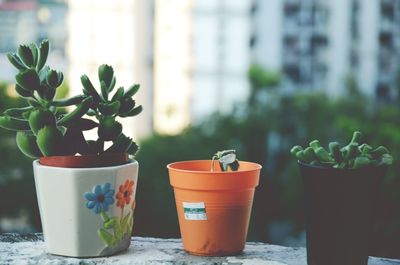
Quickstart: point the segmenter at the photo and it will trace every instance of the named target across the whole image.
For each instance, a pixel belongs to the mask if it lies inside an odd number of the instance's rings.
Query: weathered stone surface
[[[41,234],[29,234],[25,235],[15,234],[4,234],[0,236],[0,265],[15,264],[22,265],[26,264],[55,265],[74,264],[78,265],[89,264],[124,264],[128,265],[141,264],[149,264],[153,265],[164,264],[175,264],[179,265],[190,264],[240,265],[301,265],[306,264],[306,250],[303,248],[294,248],[251,242],[247,243],[246,248],[242,255],[229,257],[200,257],[189,255],[183,250],[181,240],[175,239],[167,239],[145,238],[136,237],[132,238],[132,244],[128,250],[112,257],[81,259],[57,256],[46,253],[45,247]],[[395,260],[376,258],[370,258],[369,265],[400,265],[400,260]]]

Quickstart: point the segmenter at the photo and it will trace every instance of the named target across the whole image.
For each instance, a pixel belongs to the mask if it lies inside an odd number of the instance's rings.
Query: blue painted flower
[[[103,211],[107,211],[108,210],[108,206],[113,204],[114,202],[114,189],[110,189],[112,184],[108,183],[104,183],[103,185],[95,185],[92,192],[86,192],[83,196],[87,199],[86,206],[87,208],[92,210],[93,212],[97,214]]]

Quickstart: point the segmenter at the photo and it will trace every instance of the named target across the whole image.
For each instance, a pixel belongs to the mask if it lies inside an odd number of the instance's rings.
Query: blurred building
[[[27,43],[47,37],[52,41],[53,47],[50,63],[56,68],[68,71],[68,80],[74,94],[81,90],[79,76],[85,72],[93,79],[97,79],[97,66],[105,62],[114,66],[118,77],[117,85],[128,86],[134,82],[143,84],[136,101],[144,106],[144,112],[127,126],[128,133],[141,137],[154,130],[164,133],[177,133],[190,124],[198,122],[216,111],[230,112],[235,104],[245,100],[249,91],[247,72],[251,63],[257,63],[271,70],[281,71],[284,75],[282,89],[287,92],[324,90],[334,97],[344,92],[346,78],[354,80],[362,91],[369,95],[388,100],[397,97],[396,84],[400,83],[400,0],[186,0],[84,0],[0,0],[0,79],[12,81],[14,73],[11,66],[7,63],[4,52],[16,49],[17,43]]]
[[[400,0],[332,0],[328,1],[316,0],[271,0],[267,1],[255,0],[251,12],[256,29],[253,33],[251,41],[255,51],[254,60],[267,67],[272,66],[282,70],[286,77],[285,88],[292,90],[325,90],[332,95],[338,95],[343,92],[345,79],[353,78],[364,93],[381,98],[393,98],[398,94],[395,88],[399,75],[400,55]]]
[[[166,133],[177,133],[192,122],[198,121],[216,111],[230,111],[235,103],[246,99],[249,88],[247,73],[251,59],[249,44],[251,32],[251,24],[249,13],[251,1],[225,1],[203,0],[182,1],[178,0],[157,0],[155,5],[154,30],[155,45],[154,50],[154,113],[155,130]]]
[[[19,44],[33,42],[38,43],[45,38],[49,38],[52,43],[52,52],[48,62],[55,68],[64,71],[67,67],[67,62],[65,54],[65,45],[67,34],[65,23],[67,8],[66,4],[64,0],[0,0],[0,67],[3,71],[0,71],[0,80],[10,82],[14,80],[15,71],[6,58],[6,54],[11,51],[16,51]]]
[[[99,89],[97,68],[102,64],[108,64],[113,66],[117,79],[116,87],[123,86],[127,89],[135,83],[140,83],[142,87],[138,94],[137,103],[144,105],[144,112],[135,119],[121,120],[124,125],[124,131],[127,135],[136,137],[148,134],[152,129],[152,104],[150,95],[152,90],[151,79],[151,54],[146,50],[151,49],[152,22],[151,15],[152,5],[151,1],[119,0],[84,0],[68,0],[68,28],[69,38],[67,46],[67,51],[69,62],[68,80],[73,94],[81,93],[82,87],[80,80],[80,75],[87,74],[95,86]]]

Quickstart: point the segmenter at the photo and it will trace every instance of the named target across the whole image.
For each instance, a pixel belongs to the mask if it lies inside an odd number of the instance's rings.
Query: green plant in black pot
[[[366,143],[362,143],[362,134],[356,130],[349,144],[342,147],[338,142],[330,142],[328,150],[321,146],[318,140],[311,141],[308,147],[294,146],[290,152],[297,158],[304,184],[305,209],[307,240],[307,254],[308,264],[334,265],[338,264],[349,265],[360,265],[368,263],[369,238],[374,222],[375,211],[382,182],[388,166],[394,161],[386,147],[381,146],[374,148]]]

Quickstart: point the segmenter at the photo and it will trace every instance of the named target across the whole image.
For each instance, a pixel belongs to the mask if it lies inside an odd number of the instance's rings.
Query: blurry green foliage
[[[15,133],[7,130],[0,130],[0,210],[0,217],[18,218],[25,214],[32,226],[36,228],[40,226],[40,221],[36,197],[32,168],[30,159],[21,154],[15,143]],[[9,94],[14,92],[14,88],[4,83],[0,83],[0,114],[6,109],[18,107],[24,107],[25,101],[16,95]],[[26,227],[28,232],[30,227]]]

